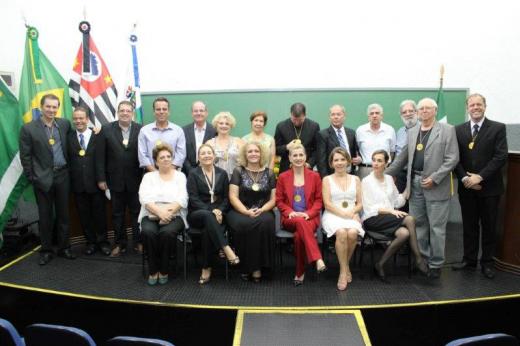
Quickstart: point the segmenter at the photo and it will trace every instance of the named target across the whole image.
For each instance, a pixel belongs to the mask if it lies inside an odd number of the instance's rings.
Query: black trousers
[[[407,171],[405,170],[401,170],[396,176],[396,180],[395,182],[397,189],[399,193],[403,193],[406,188],[407,182]],[[405,204],[405,205],[399,209],[402,211],[408,212],[409,210],[409,204],[407,200]]]
[[[131,192],[127,191],[121,192],[111,191],[112,203],[112,219],[115,235],[115,244],[126,248],[128,239],[125,227],[125,213],[127,207],[130,215],[134,243],[141,242],[139,230],[138,218],[141,206],[139,200],[138,192]]]
[[[228,245],[228,242],[225,236],[225,226],[218,223],[214,214],[208,210],[198,210],[190,212],[188,216],[188,222],[192,227],[200,229],[202,232],[202,240],[203,268],[209,268],[210,266],[209,260],[212,253],[221,248]]]
[[[480,262],[482,266],[493,261],[493,257],[496,245],[496,230],[498,207],[500,196],[495,196],[483,197],[470,191],[458,195],[461,207],[463,227],[464,260],[470,264],[476,264],[478,260],[479,246],[479,239],[481,236],[482,244],[481,242],[482,252]],[[482,233],[480,237],[480,229]]]
[[[106,203],[104,194],[101,190],[94,193],[80,192],[82,193],[74,193],[75,204],[78,212],[81,225],[88,245],[99,245],[107,243],[107,233],[106,210]]]
[[[68,169],[62,169],[55,172],[52,185],[49,191],[44,191],[34,186],[34,191],[38,208],[39,218],[39,230],[41,241],[41,252],[53,252],[52,243],[54,224],[56,221],[56,225],[58,244],[58,250],[62,250],[70,247],[69,230],[69,196],[70,190]]]
[[[183,220],[179,217],[175,217],[170,223],[161,226],[158,221],[151,220],[147,217],[144,217],[141,221],[142,235],[145,250],[148,255],[149,271],[150,274],[155,274],[159,272],[164,275],[168,274],[168,266],[170,254],[173,248],[175,247],[177,234],[185,228]]]

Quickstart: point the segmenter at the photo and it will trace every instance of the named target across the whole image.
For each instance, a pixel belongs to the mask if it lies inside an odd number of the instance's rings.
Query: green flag
[[[56,116],[71,119],[72,111],[71,101],[68,90],[68,85],[44,54],[38,44],[38,32],[36,28],[28,26],[26,39],[24,63],[22,71],[19,95],[19,104],[24,123],[29,122],[40,117],[40,101],[43,95],[50,93],[56,95],[60,101],[60,107]]]
[[[3,242],[2,233],[6,222],[10,219],[12,212],[28,182],[23,174],[22,167],[20,161],[18,147],[18,137],[22,123],[22,119],[20,115],[18,101],[0,78],[0,248]]]
[[[441,78],[441,81],[437,95],[436,102],[438,107],[437,114],[437,118],[436,120],[443,123],[448,123],[448,118],[446,112],[445,102],[444,100],[443,83]]]

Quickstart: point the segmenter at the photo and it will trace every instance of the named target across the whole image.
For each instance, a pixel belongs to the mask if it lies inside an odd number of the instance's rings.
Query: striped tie
[[[338,140],[340,144],[341,147],[345,149],[346,149],[346,145],[344,140],[343,137],[341,130],[342,129],[337,129],[337,134]]]
[[[79,143],[81,148],[84,149],[85,149],[84,135],[81,132],[79,135],[80,139]]]

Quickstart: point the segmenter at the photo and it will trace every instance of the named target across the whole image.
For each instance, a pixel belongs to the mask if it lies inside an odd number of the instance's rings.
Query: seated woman
[[[228,214],[226,218],[227,223],[230,228],[242,266],[242,279],[247,280],[251,277],[254,282],[260,282],[262,274],[261,269],[270,267],[273,252],[275,225],[275,218],[272,210],[275,205],[275,178],[273,172],[266,167],[266,156],[263,150],[263,146],[255,142],[245,144],[241,150],[239,160],[241,166],[235,168],[230,182],[229,193],[230,202],[233,208]]]
[[[266,113],[262,111],[257,111],[252,113],[250,117],[252,132],[241,138],[246,142],[257,142],[263,145],[269,154],[267,162],[269,169],[273,170],[275,165],[276,147],[274,137],[264,132],[265,126],[267,122],[268,118]]]
[[[323,260],[314,234],[320,223],[320,215],[322,207],[322,191],[320,175],[306,167],[306,153],[302,144],[295,144],[289,148],[289,160],[293,169],[284,172],[279,176],[276,188],[276,203],[281,215],[281,223],[283,228],[294,233],[294,251],[296,259],[296,274],[293,281],[295,286],[303,284],[306,260],[309,264],[315,261],[317,273],[321,273],[327,269]]]
[[[220,112],[213,118],[212,123],[213,126],[216,130],[217,136],[205,142],[214,148],[216,156],[215,165],[225,170],[230,178],[233,171],[238,165],[238,160],[240,149],[243,145],[244,141],[238,137],[231,136],[231,130],[236,126],[236,121],[233,115],[229,112]]]
[[[415,219],[406,213],[397,209],[404,205],[408,196],[408,190],[404,190],[403,194],[399,194],[395,185],[392,177],[383,173],[389,160],[389,154],[384,150],[377,150],[372,155],[372,163],[373,171],[366,177],[362,180],[363,200],[363,223],[364,229],[368,232],[374,232],[392,238],[394,238],[383,254],[381,258],[375,265],[374,269],[377,275],[383,282],[387,282],[383,268],[385,262],[408,240],[410,247],[415,258],[418,269],[425,274],[429,271],[425,260],[421,256],[418,246],[415,228]]]
[[[183,173],[174,169],[172,163],[174,152],[168,144],[159,144],[152,150],[153,158],[158,170],[144,174],[139,190],[139,197],[141,205],[141,211],[139,217],[144,247],[148,255],[149,271],[148,285],[161,284],[166,284],[168,280],[168,264],[171,248],[175,244],[177,234],[183,230],[186,225],[186,209],[188,202],[188,196],[186,188],[186,178]]]
[[[349,262],[354,252],[358,238],[364,236],[364,231],[361,225],[358,213],[362,210],[361,185],[360,181],[358,177],[347,173],[350,169],[352,161],[348,152],[340,146],[333,149],[329,157],[329,165],[335,172],[323,179],[323,202],[325,206],[325,211],[322,218],[322,226],[328,237],[335,235],[336,237],[335,247],[340,267],[340,271],[337,286],[338,290],[346,290],[348,283],[352,282],[352,275],[349,266]]]
[[[189,195],[189,208],[188,221],[191,226],[202,230],[202,251],[203,255],[202,272],[198,283],[202,285],[210,281],[211,273],[211,269],[209,261],[209,256],[217,249],[221,249],[231,265],[238,265],[239,259],[230,247],[225,236],[225,229],[223,221],[224,216],[229,209],[229,200],[228,196],[229,186],[229,181],[226,172],[222,169],[214,166],[215,156],[213,148],[207,144],[202,144],[198,151],[199,166],[192,170],[189,175],[187,187]]]

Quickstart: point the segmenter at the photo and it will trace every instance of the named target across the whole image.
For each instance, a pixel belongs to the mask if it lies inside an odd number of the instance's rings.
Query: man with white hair
[[[383,118],[383,109],[381,105],[374,103],[367,106],[368,123],[360,126],[356,131],[356,137],[362,161],[359,165],[358,174],[359,178],[361,179],[367,176],[372,170],[372,153],[377,150],[386,150],[392,159],[393,159],[395,153],[396,137],[395,130],[389,125],[382,122]]]
[[[437,104],[432,98],[425,98],[418,102],[418,111],[421,122],[421,126],[416,126],[408,131],[407,144],[389,168],[386,174],[397,175],[407,165],[407,188],[410,193],[410,214],[416,218],[416,229],[419,247],[423,256],[427,259],[430,269],[430,278],[440,278],[441,268],[445,260],[445,249],[446,225],[448,220],[452,188],[450,172],[454,169],[459,160],[459,151],[454,127],[448,124],[436,122]]]

